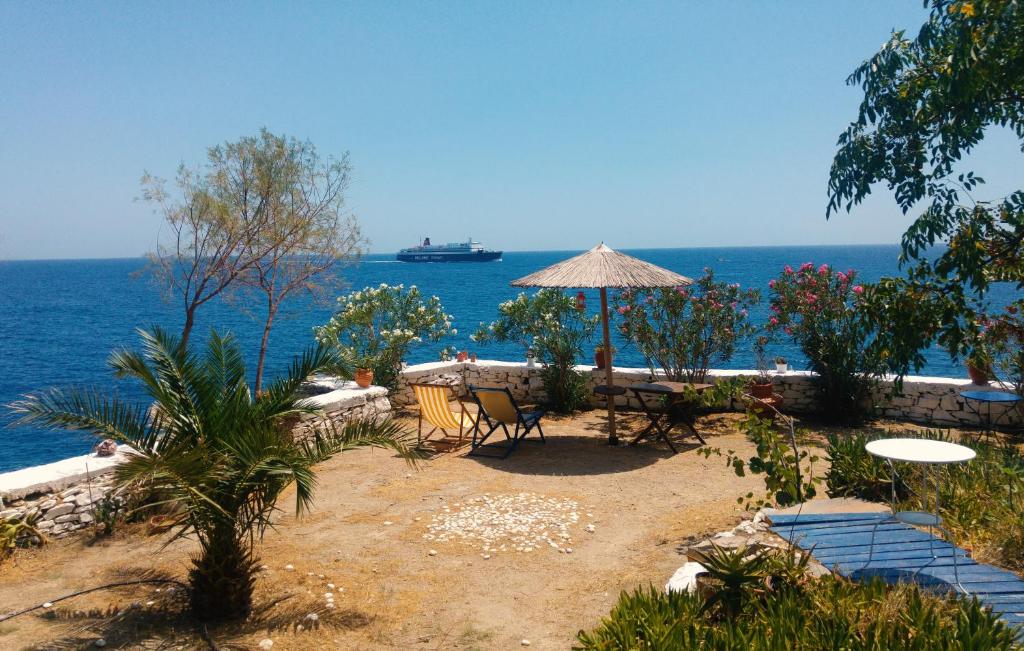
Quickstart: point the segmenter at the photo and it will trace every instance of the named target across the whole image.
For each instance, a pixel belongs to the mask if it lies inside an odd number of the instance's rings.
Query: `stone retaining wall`
[[[938,426],[980,426],[988,413],[987,407],[981,410],[982,417],[958,394],[962,390],[1000,390],[995,386],[973,386],[969,380],[936,377],[910,376],[904,379],[901,393],[897,393],[892,381],[882,381],[873,399],[879,416]],[[517,400],[525,402],[543,402],[546,398],[538,366],[529,369],[525,363],[479,360],[475,362],[437,362],[410,366],[402,374],[399,386],[391,395],[392,404],[406,407],[416,402],[408,383],[429,381],[443,375],[457,376],[462,383],[486,386],[508,386]],[[815,413],[818,407],[812,373],[804,371],[791,371],[784,373],[772,372],[775,392],[783,397],[783,411],[799,414]],[[1011,410],[997,405],[992,407],[992,419],[1001,425],[1024,426],[1024,407]],[[617,368],[612,372],[616,385],[649,381],[652,375],[648,369]],[[589,366],[577,366],[586,378],[594,407],[604,406],[604,398],[592,394],[594,387],[605,383],[605,373]],[[710,370],[709,381],[743,376],[752,377],[757,373],[752,370]],[[635,398],[630,394],[615,397],[617,406],[635,409],[639,408]]]
[[[95,504],[108,494],[112,487],[112,470],[129,452],[126,446],[120,446],[118,453],[111,457],[98,457],[94,454],[84,455],[49,464],[0,474],[0,519],[36,517],[36,527],[48,536],[58,538],[93,524]],[[324,392],[306,399],[321,409],[321,413],[302,417],[291,429],[296,437],[307,437],[314,426],[328,420],[340,423],[353,418],[378,417],[391,412],[387,389],[374,386],[361,390],[354,383],[328,378],[319,378],[310,383]]]

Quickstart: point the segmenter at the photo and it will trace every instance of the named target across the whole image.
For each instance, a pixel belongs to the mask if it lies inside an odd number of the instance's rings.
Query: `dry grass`
[[[465,457],[465,449],[435,456],[414,469],[381,450],[362,450],[344,454],[319,468],[320,484],[315,512],[299,520],[284,512],[258,551],[268,569],[257,582],[257,613],[244,624],[197,630],[187,617],[183,595],[149,586],[96,593],[60,603],[42,616],[28,615],[0,625],[0,648],[80,648],[103,636],[111,648],[207,648],[206,635],[221,648],[256,648],[261,638],[272,637],[275,650],[334,648],[488,649],[517,647],[524,637],[536,648],[569,648],[578,629],[593,627],[615,602],[621,590],[650,583],[660,586],[684,560],[679,550],[686,542],[734,525],[743,515],[735,498],[763,486],[757,477],[738,478],[717,458],[697,455],[689,438],[674,456],[662,445],[610,448],[604,444],[604,419],[599,411],[569,419],[547,419],[548,444],[525,443],[507,460]],[[80,537],[22,553],[0,567],[0,612],[6,612],[88,587],[146,573],[183,579],[192,547],[186,540],[164,548],[162,538],[147,537],[139,528],[128,528],[98,543]],[[488,493],[498,495],[524,492],[579,502],[582,519],[572,528],[573,554],[545,548],[528,553],[499,553],[486,560],[473,545],[423,540],[432,516],[447,506]],[[752,454],[753,448],[737,428],[738,415],[716,415],[697,424],[712,445]],[[623,431],[637,430],[643,421],[635,414],[624,415]],[[329,582],[335,584],[335,609],[327,609],[323,595]],[[593,534],[584,530],[588,521],[596,525]],[[319,616],[311,631],[309,613]]]

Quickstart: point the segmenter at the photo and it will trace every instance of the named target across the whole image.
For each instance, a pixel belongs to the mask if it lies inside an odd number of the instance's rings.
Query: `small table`
[[[936,529],[952,539],[950,532],[943,527],[940,509],[938,474],[936,466],[967,462],[975,458],[976,452],[968,447],[944,441],[908,438],[877,439],[866,444],[865,448],[867,452],[888,462],[892,478],[892,494],[891,509],[894,518],[898,521],[915,526],[927,526],[929,530]],[[921,511],[896,511],[895,498],[895,484],[897,476],[892,463],[896,461],[925,465],[932,477],[935,491],[933,512]],[[956,584],[963,592],[967,592],[959,582],[957,553],[954,546],[954,569]],[[929,539],[929,550],[932,556],[932,561],[918,569],[914,575],[937,558],[934,548],[934,536]],[[875,535],[873,529],[869,554],[868,563],[872,560]]]
[[[640,405],[650,422],[645,429],[636,436],[631,444],[635,445],[644,439],[653,435],[665,441],[674,453],[678,452],[668,435],[673,425],[682,424],[703,444],[707,443],[694,427],[688,414],[683,414],[674,408],[678,406],[680,401],[690,390],[700,393],[713,386],[709,384],[686,383],[680,382],[660,382],[656,383],[636,383],[626,387],[634,393]],[[644,398],[651,395],[658,396],[667,396],[669,403],[665,410],[650,409]],[[660,423],[663,418],[668,418],[667,428]]]
[[[1020,403],[1024,397],[1010,392],[999,391],[969,390],[961,391],[959,395],[964,399],[966,404],[978,415],[979,419],[983,419],[986,427],[985,432],[992,432],[1000,419],[992,420],[992,403],[1010,405],[999,418],[1005,416],[1013,411],[1013,407]],[[985,416],[982,416],[981,405],[987,405]]]

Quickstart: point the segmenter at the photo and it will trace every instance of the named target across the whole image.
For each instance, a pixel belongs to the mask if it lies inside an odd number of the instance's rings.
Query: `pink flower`
[[[793,334],[793,332],[792,328],[788,327],[785,327],[784,330],[785,333],[791,335]]]
[[[861,285],[857,285],[852,288],[852,290],[855,294],[859,295],[863,294],[864,290],[864,289]]]
[[[774,289],[776,285],[776,281],[775,279],[771,279],[768,284],[769,288],[770,288]]]
[[[618,308],[617,311],[620,315],[624,315],[625,314],[630,310],[630,306],[626,305],[628,306],[623,306]]]
[[[813,263],[809,262],[807,262],[802,265],[801,264],[800,270],[801,272],[813,270]]]
[[[740,315],[745,318],[746,317],[748,316],[748,310],[744,309],[743,308],[740,312]]]
[[[769,325],[773,326],[773,327],[778,325],[779,321],[777,317],[773,316],[769,319]]]
[[[822,264],[818,269],[818,274],[821,275],[826,275],[828,272],[829,268],[827,264]]]
[[[791,274],[793,273],[793,269],[790,265],[786,265],[784,268],[784,272],[787,274]]]
[[[840,282],[846,282],[847,278],[847,276],[842,272],[837,272],[837,278],[838,278]]]

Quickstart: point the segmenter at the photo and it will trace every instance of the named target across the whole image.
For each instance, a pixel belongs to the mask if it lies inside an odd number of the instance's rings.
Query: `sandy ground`
[[[315,510],[299,519],[284,513],[258,550],[266,567],[257,584],[257,613],[244,625],[197,631],[183,614],[183,593],[147,585],[83,595],[0,625],[0,648],[84,648],[101,636],[110,648],[208,648],[204,634],[221,648],[256,648],[263,638],[274,639],[273,649],[345,648],[350,649],[517,649],[525,638],[537,649],[567,649],[580,629],[594,627],[615,603],[620,591],[651,583],[660,587],[684,560],[682,544],[734,525],[745,513],[736,498],[764,488],[760,477],[738,478],[720,457],[700,455],[689,438],[673,456],[664,444],[612,448],[605,445],[603,413],[591,412],[571,420],[547,419],[547,444],[525,443],[507,460],[466,457],[464,449],[432,458],[413,468],[381,449],[347,452],[319,468],[320,483]],[[151,576],[185,579],[191,543],[182,540],[164,548],[165,536],[148,536],[139,525],[97,542],[85,536],[22,552],[0,567],[0,614],[73,592],[108,582]],[[499,552],[484,560],[478,544],[424,540],[433,516],[480,496],[523,493],[578,501],[581,520],[571,527],[572,554],[544,546],[531,552]],[[711,446],[751,454],[754,448],[739,431],[737,414],[702,418],[698,425]],[[624,432],[634,431],[643,422],[633,413],[623,417]],[[336,608],[327,609],[324,593],[333,592]],[[309,613],[318,614],[315,627],[306,617]],[[281,504],[291,510],[292,494]]]

